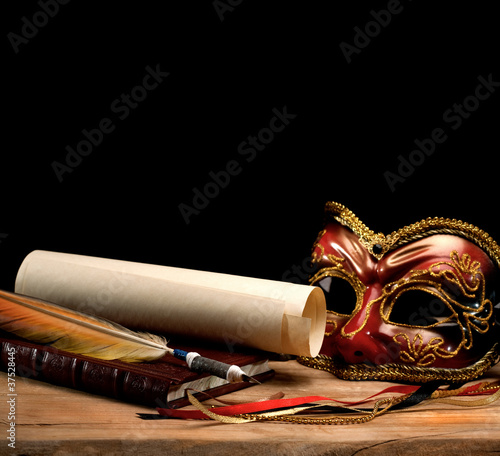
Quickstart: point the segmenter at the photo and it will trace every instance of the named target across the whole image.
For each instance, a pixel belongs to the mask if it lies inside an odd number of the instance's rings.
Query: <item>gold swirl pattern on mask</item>
[[[451,251],[450,256],[451,262],[442,261],[433,264],[426,270],[412,270],[409,277],[387,285],[384,290],[380,311],[383,320],[388,324],[396,324],[391,321],[391,313],[397,302],[398,297],[408,290],[420,290],[435,296],[449,309],[449,316],[425,327],[417,325],[398,323],[397,326],[405,326],[411,328],[436,328],[443,324],[456,323],[456,328],[462,332],[462,339],[457,347],[452,352],[443,348],[444,340],[438,337],[432,338],[424,349],[422,335],[416,334],[412,342],[407,335],[400,333],[394,336],[393,340],[400,345],[406,345],[407,349],[401,352],[401,361],[408,362],[417,362],[422,366],[433,364],[437,357],[446,359],[455,356],[460,349],[464,348],[468,350],[472,347],[474,331],[481,334],[486,333],[490,328],[490,320],[493,315],[493,305],[491,300],[485,298],[485,279],[480,270],[480,262],[472,261],[468,254],[464,254],[460,257],[457,251]]]

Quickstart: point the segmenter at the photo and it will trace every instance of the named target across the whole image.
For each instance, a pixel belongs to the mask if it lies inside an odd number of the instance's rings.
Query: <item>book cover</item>
[[[198,374],[189,370],[185,362],[168,355],[158,361],[145,363],[131,363],[119,361],[106,361],[62,351],[49,346],[29,342],[4,332],[0,336],[0,370],[8,371],[9,358],[15,353],[16,376],[25,377],[65,387],[76,389],[94,394],[106,396],[124,401],[155,407],[182,407],[189,404],[184,392],[187,387],[210,394],[213,398],[252,385],[246,382],[232,383],[208,374]],[[215,347],[193,347],[181,346],[177,348],[198,352],[203,356],[230,364],[237,364],[248,374],[261,382],[273,376],[274,372],[269,368],[267,358],[261,354],[253,353],[231,353]]]

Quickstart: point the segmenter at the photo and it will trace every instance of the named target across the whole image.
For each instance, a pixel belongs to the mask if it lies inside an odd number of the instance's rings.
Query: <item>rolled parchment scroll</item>
[[[132,329],[161,333],[167,335],[181,335],[211,340],[224,343],[230,348],[241,345],[268,351],[303,356],[317,356],[322,344],[326,320],[326,305],[322,290],[316,287],[254,278],[85,256],[37,250],[30,253],[24,260],[18,272],[15,287],[17,293],[39,298],[79,311],[103,317]]]

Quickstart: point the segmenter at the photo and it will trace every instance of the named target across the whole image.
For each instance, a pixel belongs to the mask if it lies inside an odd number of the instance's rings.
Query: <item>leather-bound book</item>
[[[198,374],[190,370],[185,362],[168,355],[158,361],[145,363],[131,363],[119,361],[106,361],[62,351],[49,346],[32,343],[3,332],[0,336],[1,349],[0,356],[0,369],[9,372],[9,366],[15,365],[16,376],[31,378],[60,386],[72,388],[129,402],[155,407],[170,407],[177,408],[190,404],[185,395],[185,389],[190,388],[208,393],[215,397],[252,385],[246,382],[230,383],[217,377],[206,374]],[[203,356],[230,364],[237,364],[248,374],[261,382],[275,375],[269,367],[267,358],[261,355],[249,353],[230,353],[218,348],[190,347],[180,346],[179,348],[197,352]]]

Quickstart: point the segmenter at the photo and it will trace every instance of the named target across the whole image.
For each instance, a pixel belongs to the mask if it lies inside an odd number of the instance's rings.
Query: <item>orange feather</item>
[[[62,350],[106,360],[116,359],[131,362],[149,361],[161,358],[166,354],[173,354],[173,350],[168,347],[164,338],[152,334],[135,332],[104,319],[91,316],[65,308],[49,302],[26,296],[0,290],[0,329],[36,343],[46,344]]]

